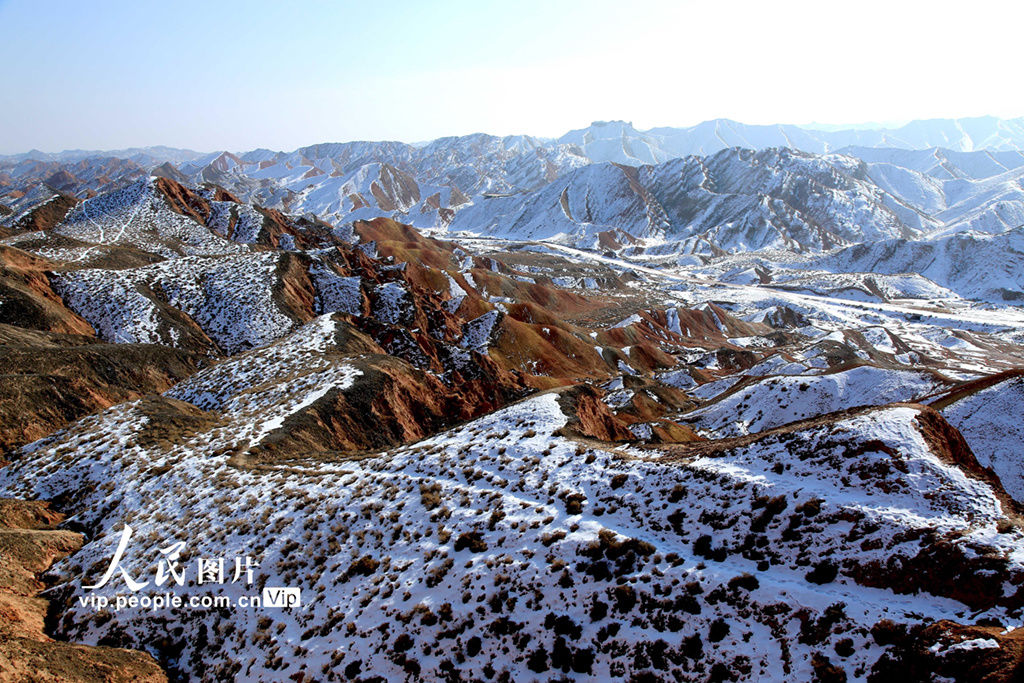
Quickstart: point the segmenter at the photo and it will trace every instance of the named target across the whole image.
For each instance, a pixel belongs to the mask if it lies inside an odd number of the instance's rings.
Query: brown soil
[[[82,417],[123,401],[135,399],[147,393],[164,391],[195,372],[205,360],[199,354],[158,345],[134,344],[104,344],[85,337],[25,330],[0,323],[0,454],[40,438]]]
[[[55,198],[40,205],[33,209],[27,214],[19,219],[14,229],[20,231],[31,232],[49,230],[58,224],[79,201],[73,197],[65,194],[58,194]]]
[[[0,298],[4,303],[0,310],[0,322],[26,328],[73,334],[94,335],[92,327],[83,319],[64,306],[63,301],[53,290],[45,272],[56,264],[15,248],[0,245]]]
[[[148,421],[135,436],[139,445],[145,448],[159,447],[166,450],[185,441],[196,434],[209,430],[215,426],[219,420],[219,416],[202,410],[189,403],[172,399],[156,394],[151,394],[144,397],[137,405],[137,409],[147,417]]]
[[[83,540],[80,534],[53,528],[64,518],[44,503],[0,498],[0,680],[7,681],[107,683],[162,683],[168,680],[151,656],[143,652],[109,647],[94,647],[55,641],[44,632],[49,601],[36,596],[45,586],[39,576],[55,561],[79,549]]]
[[[987,683],[1009,683],[1024,680],[1024,628],[1005,633],[1003,627],[959,624],[944,620],[932,624],[915,626],[909,629],[899,627],[891,622],[880,622],[871,630],[877,642],[893,645],[874,666],[869,677],[871,682],[933,680],[937,678],[960,681],[975,681]],[[999,647],[956,650],[948,650],[950,645],[974,639],[994,640]],[[936,645],[940,646],[936,653],[929,649]]]
[[[636,439],[625,423],[613,414],[607,405],[601,400],[602,392],[589,385],[580,385],[560,392],[558,396],[558,402],[564,414],[570,417],[569,421],[560,431],[563,435],[576,438],[587,437],[604,441],[631,441]]]
[[[998,476],[993,470],[983,467],[978,461],[961,433],[948,422],[941,414],[931,407],[923,406],[916,419],[920,430],[929,446],[930,450],[944,462],[955,465],[971,477],[986,482],[1000,499],[1004,512],[1019,517],[1024,517],[1024,506],[1018,503],[1006,493]]]
[[[272,292],[272,296],[282,312],[298,323],[308,322],[316,316],[315,310],[316,294],[308,273],[309,256],[284,251],[278,261],[276,269],[277,280]]]
[[[366,453],[421,439],[459,421],[470,418],[475,406],[445,386],[433,376],[391,356],[375,355],[350,361],[362,373],[348,389],[331,391],[305,409],[285,420],[281,428],[267,436],[247,457],[249,464],[264,463],[299,456],[332,457]]]
[[[175,212],[192,218],[201,224],[205,225],[210,216],[211,208],[209,202],[190,190],[180,183],[168,177],[157,177],[155,185],[157,190],[163,195],[169,206]]]

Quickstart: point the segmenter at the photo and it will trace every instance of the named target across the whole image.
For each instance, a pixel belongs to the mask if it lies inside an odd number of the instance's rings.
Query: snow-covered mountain
[[[387,679],[899,680],[926,669],[951,680],[1011,677],[1022,663],[1018,632],[1024,600],[1024,534],[1020,527],[1020,368],[1024,366],[1024,315],[1019,307],[971,302],[925,277],[959,288],[992,286],[984,267],[1018,244],[1020,231],[941,233],[928,215],[912,229],[898,210],[915,185],[905,180],[883,191],[871,178],[889,159],[733,149],[654,165],[587,164],[526,195],[475,200],[454,216],[455,225],[487,206],[506,207],[515,232],[443,240],[385,218],[336,225],[252,203],[220,187],[146,175],[88,199],[41,193],[6,219],[0,253],[0,496],[50,500],[83,537],[29,530],[2,534],[5,552],[22,560],[19,605],[0,628],[0,677],[60,667],[63,660],[32,656],[50,636],[104,648],[65,647],[157,682],[156,663],[176,679],[279,681]],[[789,239],[867,240],[832,249],[680,254],[672,245],[702,221],[744,220],[745,230],[700,232],[708,243],[729,234],[780,234]],[[336,197],[359,195],[393,207],[422,205],[400,165],[361,156],[354,170],[337,174]],[[95,600],[131,593],[121,573],[93,591],[127,524],[135,531],[120,562],[128,577],[149,581],[137,594],[228,599],[211,609],[96,608]],[[226,558],[226,581],[157,580],[153,569],[177,547],[190,569],[198,558]],[[951,202],[945,182],[1007,186],[1003,173],[944,178],[923,163],[906,171]],[[280,585],[300,590],[300,606],[242,608],[239,600]],[[253,161],[221,155],[200,167],[228,177]],[[553,228],[601,241],[599,250],[553,238],[547,215],[561,216]],[[49,607],[38,598],[35,573],[67,554],[50,569]],[[253,559],[252,577],[229,581],[235,557]],[[0,524],[27,505],[0,502]]]
[[[17,163],[23,161],[40,161],[62,163],[74,163],[88,159],[103,158],[114,158],[127,160],[138,164],[151,166],[166,163],[183,163],[201,157],[202,153],[192,150],[158,145],[154,146],[113,150],[69,150],[53,153],[49,153],[34,149],[24,153],[9,155],[0,155],[0,163]]]
[[[726,120],[709,121],[687,128],[658,128],[642,132],[623,121],[599,122],[552,140],[523,136],[498,137],[481,134],[442,138],[418,146],[395,142],[354,142],[317,144],[286,153],[263,149],[234,153],[225,151],[206,154],[160,147],[98,153],[73,151],[51,154],[35,152],[0,158],[0,193],[26,193],[37,183],[45,183],[54,189],[82,197],[129,182],[151,172],[182,182],[218,184],[244,200],[288,212],[313,214],[335,223],[379,216],[389,216],[422,227],[446,227],[460,208],[486,197],[535,191],[585,165],[606,162],[638,167],[692,157],[713,157],[723,150],[785,148],[816,154],[839,152],[861,158],[877,169],[872,177],[887,192],[890,184],[915,186],[907,197],[897,189],[894,194],[928,213],[938,209],[927,202],[932,189],[919,186],[919,174],[940,181],[955,179],[979,180],[1022,167],[1019,149],[1024,148],[1024,121],[989,118],[917,121],[897,129],[820,130],[793,125],[753,126]],[[917,174],[911,181],[900,177],[908,170]],[[13,196],[0,203],[10,205]]]
[[[867,177],[862,163],[851,157],[836,155],[820,156],[778,149],[760,151],[729,149],[709,157],[689,157],[637,168],[614,164],[597,164],[572,173],[537,192],[480,202],[458,213],[449,229],[513,238],[548,239],[561,237],[588,246],[598,243],[597,233],[608,231],[624,233],[627,238],[647,238],[666,243],[677,253],[717,253],[766,249],[819,250],[853,242],[920,235],[931,225],[925,219],[914,221],[899,199],[882,191]],[[899,211],[907,215],[907,223],[900,220]]]
[[[683,128],[662,127],[640,132],[624,121],[595,122],[588,127],[567,133],[558,141],[581,146],[592,161],[612,161],[631,165],[654,164],[673,158],[695,155],[707,156],[732,147],[759,149],[785,147],[819,154],[837,151],[850,146],[923,150],[937,147],[962,152],[981,150],[1016,151],[1024,148],[1024,119],[1003,120],[992,117],[918,120],[897,128],[860,128],[820,130],[813,126],[781,125],[749,125],[725,119],[718,119]]]
[[[923,665],[950,678],[1012,670],[1024,575],[1014,441],[998,427],[1019,405],[1019,368],[1024,362],[1024,319],[1014,307],[980,307],[936,287],[926,302],[898,298],[921,283],[896,276],[795,282],[765,263],[748,283],[710,280],[699,270],[752,255],[721,256],[697,267],[653,268],[622,250],[614,256],[533,240],[446,242],[385,219],[356,222],[349,231],[248,203],[222,190],[150,177],[43,216],[26,213],[0,245],[0,367],[8,379],[0,388],[1,494],[53,500],[86,537],[52,569],[53,634],[84,643],[143,648],[174,677],[207,680],[342,680],[369,676],[439,678],[457,670],[476,677],[745,679],[894,678]],[[863,193],[865,161],[773,150],[759,153],[730,150],[700,164],[693,158],[640,169],[597,163],[570,174],[573,190],[557,203],[570,215],[647,212],[656,200],[670,218],[713,188],[741,197],[767,193],[809,215]],[[148,578],[152,554],[180,540],[192,558],[254,556],[253,583],[172,583],[160,588],[187,598],[214,594],[236,599],[269,585],[299,588],[303,604],[291,609],[98,610],[78,598],[125,592],[122,576],[88,593],[127,523],[136,531],[122,565],[131,577]],[[666,190],[684,172],[706,178],[685,201]],[[880,194],[869,215],[890,216]],[[717,184],[708,178],[727,168],[737,176]],[[595,190],[613,179],[619,196]]]
[[[1024,224],[1016,228],[995,234],[976,232],[958,232],[936,236],[926,240],[893,239],[855,245],[812,259],[807,265],[812,268],[836,272],[861,272],[883,274],[916,273],[956,292],[962,296],[988,301],[1024,302]]]
[[[575,147],[551,144],[525,136],[498,137],[485,135],[474,135],[455,138],[442,138],[419,147],[395,142],[364,142],[319,144],[283,154],[260,150],[237,155],[226,152],[202,157],[176,167],[187,181],[216,183],[252,201],[292,212],[313,213],[327,220],[348,221],[383,215],[400,217],[413,224],[431,227],[446,225],[453,213],[471,197],[494,193],[512,193],[536,188],[573,169],[590,163]]]
[[[715,254],[781,249],[798,252],[827,250],[848,245],[898,238],[914,240],[970,232],[999,234],[1024,225],[1024,156],[1007,152],[999,158],[986,152],[956,155],[938,150],[913,154],[896,150],[863,150],[868,161],[848,153],[816,155],[784,149],[752,150],[727,149],[708,157],[689,157],[637,168],[620,164],[598,164],[575,171],[536,192],[479,201],[457,213],[449,229],[519,239],[560,239],[594,247],[602,231],[625,233],[627,238],[649,238],[654,252]]]
[[[794,138],[784,147],[723,148],[713,154],[680,156],[680,130],[639,133],[623,122],[610,122],[571,132],[558,140],[478,135],[440,139],[423,145],[359,142],[314,145],[288,153],[260,149],[240,154],[222,152],[156,165],[151,172],[175,183],[204,185],[206,193],[224,192],[241,202],[323,223],[322,229],[346,234],[355,221],[387,217],[428,230],[501,239],[540,241],[613,253],[656,266],[700,266],[732,281],[766,280],[782,286],[843,291],[899,290],[917,297],[934,290],[990,301],[1016,301],[1021,294],[1019,252],[1015,233],[1024,223],[1024,154],[1018,151],[882,148],[850,145],[829,153],[802,152]],[[53,227],[77,201],[114,188],[134,188],[147,173],[139,163],[108,156],[63,162],[23,159],[0,163],[0,184],[7,188],[0,202],[0,234]],[[983,139],[992,141],[1015,130],[1014,123],[990,120],[913,126],[908,147],[928,130],[990,131]],[[713,122],[721,140],[757,147],[777,140],[763,128],[726,127],[731,131],[747,130],[748,138],[723,136],[718,122]],[[226,218],[241,234],[262,221],[251,208]],[[871,287],[843,290],[837,283],[855,272],[871,275]],[[72,214],[68,225],[91,226],[89,202]],[[833,142],[874,143],[861,129]],[[745,254],[752,257],[729,272],[731,259]],[[703,124],[685,134],[709,128]]]

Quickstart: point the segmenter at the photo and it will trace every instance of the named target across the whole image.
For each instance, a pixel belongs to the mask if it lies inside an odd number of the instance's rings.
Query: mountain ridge
[[[572,139],[575,134],[616,125],[627,127],[633,134],[657,137],[669,137],[705,129],[711,126],[726,126],[754,131],[801,131],[812,136],[861,139],[869,139],[873,137],[892,136],[889,140],[900,140],[898,133],[912,140],[910,133],[920,136],[918,142],[929,138],[928,126],[933,129],[951,126],[958,128],[987,125],[1012,131],[1018,144],[1010,149],[1024,149],[1024,117],[1002,118],[986,115],[971,117],[914,119],[900,126],[888,126],[873,123],[844,125],[775,123],[771,124],[748,124],[728,118],[709,119],[689,126],[657,126],[644,130],[636,129],[631,122],[620,120],[595,121],[585,128],[572,130],[554,138],[525,134],[498,135],[481,132],[457,135],[447,135],[421,142],[407,142],[394,139],[368,140],[327,141],[300,146],[291,151],[260,148],[243,151],[217,150],[206,152],[160,145],[135,147],[112,150],[64,150],[57,152],[44,152],[35,148],[26,152],[0,155],[0,161],[21,161],[30,159],[44,161],[76,161],[91,157],[118,157],[149,156],[160,161],[187,160],[228,152],[242,157],[252,152],[270,152],[274,154],[291,154],[304,152],[316,147],[344,144],[399,145],[420,148],[438,142],[485,136],[504,139],[517,138],[529,139],[544,143]],[[889,147],[916,149],[946,146],[935,141],[929,144],[905,147],[889,144],[863,144],[872,147]],[[806,151],[817,151],[796,145],[781,145],[774,143],[764,146],[789,146]],[[990,143],[956,151],[971,151],[976,148],[991,149]],[[851,142],[823,150],[829,151],[856,144]]]
[[[922,667],[952,677],[1010,674],[1021,662],[1017,625],[1024,605],[1024,542],[1016,435],[1001,428],[1018,423],[1024,316],[1019,307],[981,305],[915,278],[796,269],[818,254],[724,254],[695,266],[657,260],[640,241],[588,250],[540,240],[441,239],[385,217],[338,226],[251,203],[220,187],[147,176],[86,199],[64,198],[55,210],[16,221],[0,249],[0,355],[7,377],[0,496],[50,500],[88,535],[81,549],[53,567],[53,636],[82,643],[144,648],[172,679],[348,680],[364,676],[503,679],[570,674],[600,678],[893,680]],[[683,213],[669,189],[739,196],[741,212],[763,206],[758,191],[825,223],[816,203],[864,182],[866,162],[783,150],[726,150],[714,162],[695,158],[642,168],[605,163],[578,168],[583,195],[550,198],[567,219],[600,213],[594,177],[616,176],[625,204],[656,219]],[[121,568],[147,578],[159,547],[179,540],[200,557],[255,557],[253,585],[183,582],[169,587],[184,598],[241,595],[279,584],[301,589],[301,607],[281,610],[97,610],[83,595],[115,597],[122,577],[87,594],[128,522],[137,533]],[[708,176],[697,183],[653,182],[682,167]],[[372,184],[387,174],[377,172],[362,191],[396,202],[404,195]]]

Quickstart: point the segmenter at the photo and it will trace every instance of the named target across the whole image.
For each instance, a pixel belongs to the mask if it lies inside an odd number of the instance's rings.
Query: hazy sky
[[[314,142],[365,139],[419,140],[476,132],[554,136],[597,120],[626,119],[640,128],[689,125],[720,116],[751,123],[846,123],[991,114],[1004,117],[1024,116],[1024,89],[1017,84],[1022,4],[1014,2],[862,2],[714,2],[593,0],[404,2],[130,1],[0,0],[0,153],[116,148],[162,144],[200,150],[291,149]]]

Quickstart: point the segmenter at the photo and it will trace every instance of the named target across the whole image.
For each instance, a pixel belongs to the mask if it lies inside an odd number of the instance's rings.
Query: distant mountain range
[[[509,150],[521,145],[555,147],[562,145],[579,146],[591,161],[612,161],[634,165],[651,164],[686,155],[706,155],[731,147],[757,148],[784,147],[818,153],[832,152],[851,146],[921,149],[937,147],[966,152],[984,149],[998,151],[1024,149],[1024,118],[1008,119],[986,116],[968,118],[915,120],[899,127],[789,125],[750,125],[726,119],[714,119],[688,127],[659,127],[640,132],[627,121],[597,121],[585,128],[570,131],[556,140],[529,136],[509,136],[501,139]],[[36,150],[13,155],[0,155],[0,162],[13,163],[30,160],[68,163],[96,157],[115,157],[146,165],[216,159],[221,152],[208,153],[164,146],[153,146],[115,150],[67,150],[53,154]],[[495,138],[487,135],[475,134],[442,138],[419,145],[391,142],[328,143],[297,149],[294,154],[314,153],[309,158],[324,158],[322,152],[349,144],[390,148],[442,148],[461,140],[469,142]],[[265,161],[284,156],[283,152],[257,149],[234,153],[243,159]]]
[[[946,240],[943,244],[900,249],[898,263],[856,260],[858,269],[896,273],[903,267],[928,267],[944,275],[950,268],[905,258],[907,254],[957,253],[965,249],[995,250],[1011,257],[1007,282],[974,284],[938,276],[935,281],[967,295],[1000,300],[1021,290],[1012,281],[1020,266],[1014,239],[998,237],[1024,227],[1024,119],[983,118],[916,121],[896,129],[823,131],[797,126],[753,126],[720,119],[689,127],[638,131],[626,122],[597,122],[553,140],[522,136],[496,137],[482,134],[441,138],[419,146],[396,142],[323,143],[288,152],[258,149],[240,153],[201,153],[164,147],[98,152],[29,153],[0,159],[0,213],[3,225],[27,229],[27,216],[57,192],[82,199],[133,184],[153,174],[190,186],[221,187],[238,201],[318,220],[337,227],[378,217],[388,217],[419,228],[476,234],[505,239],[556,241],[568,245],[692,263],[727,254],[774,251],[805,255],[865,244]]]
[[[1017,167],[1015,151],[1024,148],[1024,119],[979,118],[915,121],[896,129],[850,129],[826,131],[792,125],[756,126],[720,119],[685,128],[658,128],[640,132],[627,122],[597,122],[553,140],[526,136],[497,137],[483,134],[441,138],[419,146],[397,142],[351,142],[318,144],[287,152],[259,149],[235,153],[224,151],[205,153],[167,147],[136,148],[104,152],[75,150],[51,154],[36,151],[0,158],[0,192],[28,192],[33,184],[44,183],[56,190],[82,197],[128,183],[153,172],[185,183],[216,183],[245,199],[285,211],[313,213],[328,220],[349,220],[385,214],[425,227],[445,227],[458,209],[477,197],[533,191],[574,170],[593,163],[609,162],[631,166],[651,165],[689,156],[707,156],[729,148],[761,149],[784,148],[819,154],[843,151],[871,161],[881,161],[876,152],[866,157],[865,147],[907,150],[946,149],[941,160],[933,161],[931,152],[907,158],[915,171],[928,172],[937,164],[950,164],[952,177],[961,177],[960,165],[972,179]],[[986,150],[967,161],[960,153]],[[8,205],[18,198],[8,196]]]
[[[726,148],[739,147],[753,149],[784,147],[815,153],[829,153],[853,146],[907,149],[925,149],[937,147],[964,152],[979,150],[1005,151],[1024,149],[1024,118],[1004,120],[993,117],[917,120],[898,128],[821,130],[797,125],[748,125],[725,119],[707,121],[688,128],[656,128],[642,132],[635,130],[631,124],[619,121],[594,123],[587,128],[570,132],[558,139],[558,143],[580,145],[587,156],[595,161],[612,161],[631,165],[654,164],[689,155],[709,155]]]
[[[676,253],[705,253],[751,251],[765,248],[816,251],[859,242],[897,237],[910,238],[970,231],[995,234],[1024,224],[1024,154],[1017,152],[955,153],[936,149],[927,152],[850,148],[843,154],[810,154],[779,147],[757,151],[733,148],[707,156],[690,156],[639,168],[611,162],[599,163],[571,172],[538,190],[476,202],[460,211],[449,228],[519,239],[555,239],[587,246],[603,231],[618,231],[632,237],[673,241]]]

